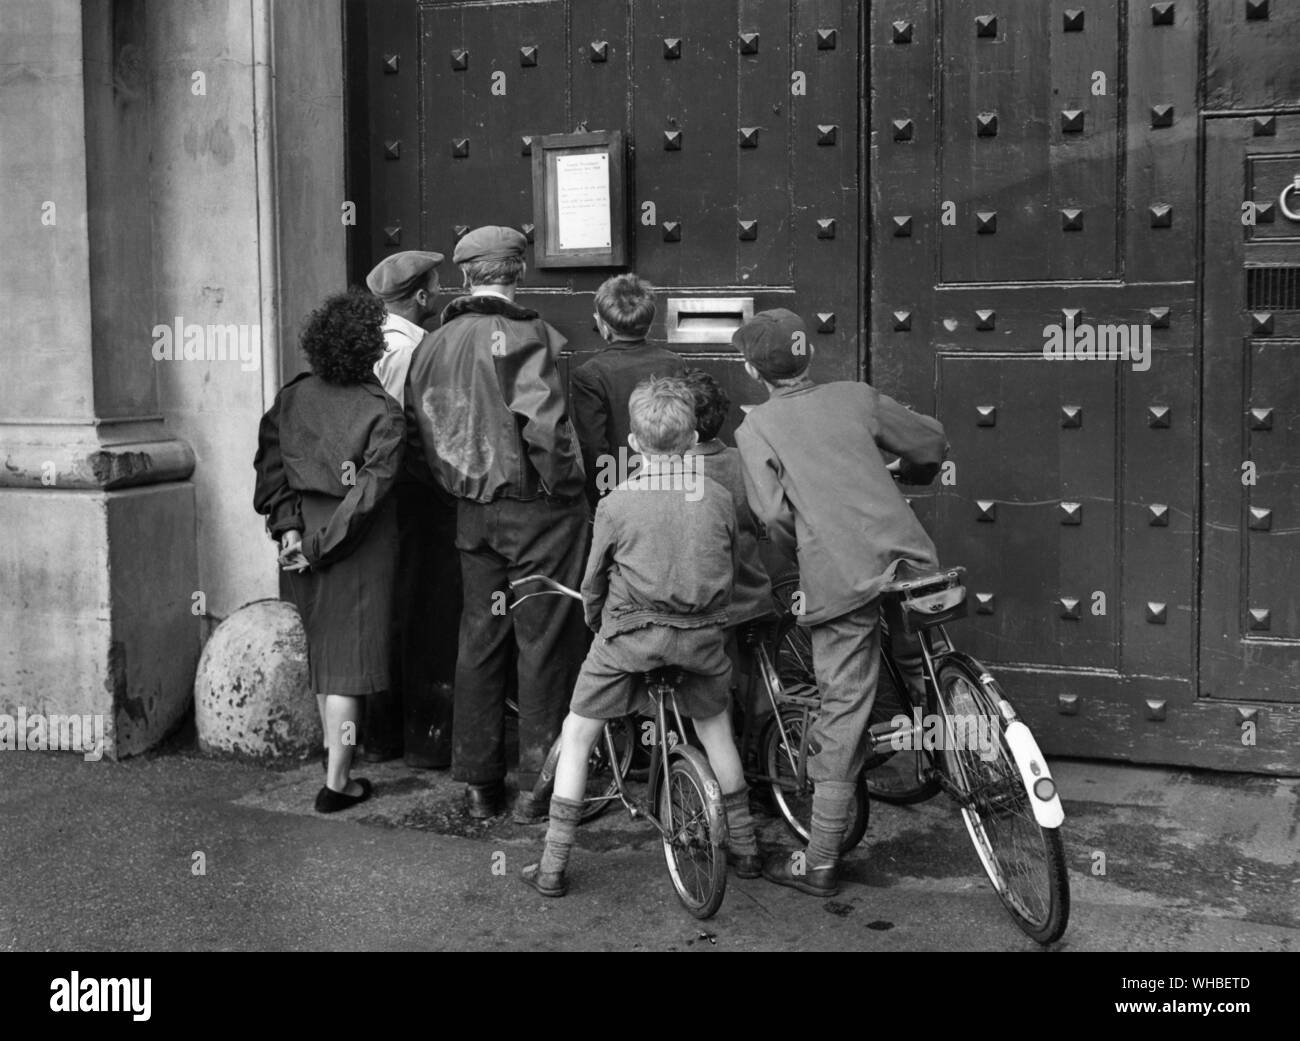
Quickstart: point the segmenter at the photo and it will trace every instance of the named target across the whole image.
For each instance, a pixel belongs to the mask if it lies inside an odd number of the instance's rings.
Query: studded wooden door
[[[824,377],[858,378],[863,304],[859,260],[859,12],[854,0],[637,0],[534,0],[511,2],[383,0],[349,7],[351,181],[363,198],[352,263],[354,281],[385,252],[425,247],[449,253],[464,229],[489,222],[533,231],[530,139],[577,128],[622,130],[628,142],[630,263],[661,290],[660,313],[650,338],[663,341],[670,298],[751,298],[753,309],[788,306],[808,319]],[[613,270],[538,270],[531,262],[522,298],[562,330],[577,353],[601,346],[592,326],[592,292]],[[689,338],[668,344],[715,372],[739,403],[760,400],[727,343],[694,342]]]
[[[1268,347],[1247,338],[1241,230],[1210,238],[1241,215],[1243,149],[1222,161],[1226,179],[1213,190],[1223,213],[1199,235],[1198,157],[1204,120],[1202,38],[1210,39],[1220,105],[1239,108],[1249,77],[1253,104],[1295,104],[1275,41],[1294,21],[1255,33],[1261,8],[1238,0],[1211,3],[1207,24],[1194,1],[1091,3],[1035,0],[900,0],[873,4],[869,32],[872,89],[871,368],[873,382],[945,421],[955,465],[942,484],[914,499],[947,561],[969,567],[973,615],[961,628],[963,643],[994,667],[1049,752],[1257,770],[1300,770],[1295,717],[1280,705],[1257,734],[1242,723],[1261,721],[1247,683],[1227,679],[1262,649],[1242,636],[1235,575],[1244,551],[1242,490],[1227,487],[1241,462],[1243,341],[1280,400],[1252,404],[1280,409],[1298,357],[1278,344],[1291,327],[1279,313]],[[1275,664],[1254,674],[1293,681],[1300,658],[1288,640],[1295,627],[1295,566],[1283,567],[1297,479],[1279,472],[1292,429],[1275,410],[1270,442],[1250,442],[1268,476],[1247,498],[1252,511],[1272,507],[1276,534],[1258,544],[1253,596],[1274,602]],[[1203,372],[1197,282],[1203,277],[1216,345],[1206,341]],[[1231,634],[1210,639],[1216,616],[1198,597],[1199,586],[1231,614]],[[1206,444],[1206,513],[1202,521],[1197,459]],[[1248,120],[1221,121],[1238,142]],[[1267,190],[1276,193],[1281,167],[1267,169]],[[1234,473],[1211,474],[1212,459]],[[1226,346],[1219,323],[1237,339]]]

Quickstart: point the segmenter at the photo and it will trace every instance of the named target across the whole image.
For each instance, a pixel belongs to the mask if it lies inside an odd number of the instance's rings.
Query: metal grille
[[[1300,311],[1300,266],[1272,266],[1268,267],[1252,267],[1247,269],[1247,311]]]

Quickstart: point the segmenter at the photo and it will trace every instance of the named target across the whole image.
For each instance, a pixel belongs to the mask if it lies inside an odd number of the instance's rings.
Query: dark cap
[[[419,251],[404,251],[387,256],[369,272],[366,278],[366,285],[374,294],[384,299],[400,299],[425,286],[428,274],[443,261],[444,255],[435,252]]]
[[[732,342],[760,375],[768,379],[784,379],[800,375],[807,367],[810,360],[810,347],[805,324],[799,316],[786,309],[780,308],[756,313],[733,334]]]
[[[513,228],[498,226],[483,226],[467,232],[456,244],[453,255],[454,264],[462,264],[474,261],[490,261],[524,256],[527,244],[527,240],[523,233]]]

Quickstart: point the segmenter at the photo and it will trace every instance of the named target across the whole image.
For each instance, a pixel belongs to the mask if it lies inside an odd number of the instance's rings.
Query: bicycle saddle
[[[682,668],[675,666],[666,666],[647,671],[644,675],[647,685],[652,686],[665,685],[676,687],[680,685],[682,678]]]
[[[961,584],[965,571],[964,567],[941,569],[922,567],[904,559],[895,571],[895,578],[883,586],[882,593],[910,593],[928,587],[947,588]]]

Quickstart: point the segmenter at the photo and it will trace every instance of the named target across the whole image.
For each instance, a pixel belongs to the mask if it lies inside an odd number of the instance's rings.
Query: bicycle
[[[604,807],[618,799],[634,819],[645,818],[659,830],[670,878],[681,903],[695,918],[706,919],[715,914],[725,896],[727,828],[721,789],[704,753],[675,736],[687,733],[675,699],[683,670],[667,666],[643,674],[654,709],[655,724],[649,778],[649,798],[643,802],[632,795],[627,779],[631,758],[632,728],[628,718],[606,722],[603,733],[603,761],[609,772],[593,786],[590,776],[583,804]],[[558,737],[549,751],[533,794],[537,806],[549,802],[562,741]],[[581,600],[581,594],[543,575],[532,575],[510,582],[511,589],[537,581],[547,589],[523,595],[510,605],[512,609],[532,596],[554,594]],[[668,725],[669,709],[676,730]]]
[[[915,634],[922,657],[924,696],[916,702],[886,640],[881,641],[881,673],[892,685],[892,695],[874,707],[868,731],[872,756],[859,779],[858,800],[865,803],[883,789],[895,803],[919,802],[943,791],[956,801],[983,868],[1003,904],[1021,930],[1042,945],[1053,943],[1066,931],[1069,915],[1069,888],[1060,829],[1065,817],[1055,782],[1029,728],[1018,717],[996,680],[980,662],[955,648],[943,625],[968,613],[963,567],[919,572],[905,563],[882,591],[882,619],[891,631]],[[769,721],[763,745],[789,763],[794,777],[802,777],[807,753],[808,724],[815,709],[810,647],[793,614],[785,614],[773,640],[776,684],[803,692],[780,709],[789,718]],[[878,778],[875,786],[869,778],[891,763],[890,788]],[[925,730],[938,736],[938,749],[926,748]],[[846,835],[845,848],[853,848],[862,835]],[[778,799],[788,823],[799,829]]]

